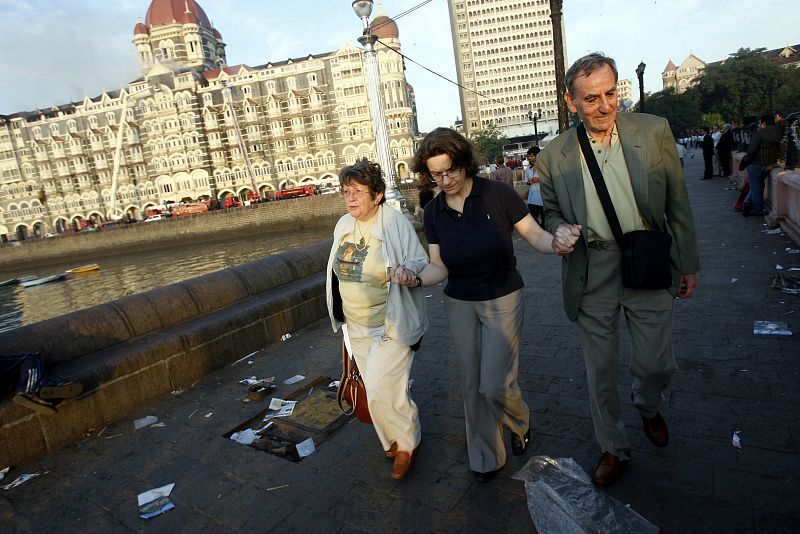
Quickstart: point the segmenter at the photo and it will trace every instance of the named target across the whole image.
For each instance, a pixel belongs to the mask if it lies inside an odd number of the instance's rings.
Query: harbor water
[[[98,258],[88,258],[84,263],[97,263],[101,268],[87,273],[72,275],[63,281],[26,288],[17,285],[0,287],[0,331],[8,330],[138,293],[251,261],[298,247],[332,238],[332,228],[321,228],[282,233],[266,234],[236,238],[223,241],[200,243],[159,250]],[[80,265],[74,264],[49,265],[40,269],[29,269],[19,272],[5,272],[0,274],[0,281],[30,275],[41,277],[62,273]],[[93,318],[87,312],[87,322]]]

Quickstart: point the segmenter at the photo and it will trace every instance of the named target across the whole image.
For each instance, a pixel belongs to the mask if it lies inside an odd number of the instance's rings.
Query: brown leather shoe
[[[601,457],[598,463],[593,470],[591,478],[594,484],[600,487],[606,487],[610,485],[618,479],[623,468],[624,464],[617,456],[609,452],[604,452]]]
[[[405,478],[412,467],[419,446],[410,453],[403,451],[397,451],[396,456],[391,475],[392,479],[399,480]]]
[[[388,459],[394,459],[397,455],[397,443],[393,441],[389,449],[385,451],[385,457]]]
[[[659,412],[652,418],[648,419],[643,417],[643,426],[645,434],[650,441],[657,447],[665,447],[669,441],[669,434],[667,424]]]

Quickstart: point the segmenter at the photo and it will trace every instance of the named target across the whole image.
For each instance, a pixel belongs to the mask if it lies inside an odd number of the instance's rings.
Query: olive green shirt
[[[589,136],[590,143],[592,150],[602,174],[620,224],[623,234],[636,230],[642,230],[646,228],[638,209],[636,203],[629,173],[625,160],[619,135],[615,124],[612,133],[611,142],[608,148],[603,147],[602,143]],[[587,212],[587,236],[589,241],[614,241],[615,239],[607,219],[582,152],[581,153],[581,165]]]

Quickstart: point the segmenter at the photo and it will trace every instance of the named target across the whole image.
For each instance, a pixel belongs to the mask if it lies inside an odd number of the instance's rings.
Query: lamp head
[[[643,76],[645,70],[646,64],[645,66],[644,62],[640,62],[640,63],[637,67],[636,72],[639,77]]]
[[[352,7],[356,15],[361,19],[364,26],[364,30],[368,28],[368,19],[371,14],[373,5],[373,0],[354,0],[352,3]]]

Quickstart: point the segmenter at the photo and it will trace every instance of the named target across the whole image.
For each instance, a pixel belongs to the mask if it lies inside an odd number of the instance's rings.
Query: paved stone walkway
[[[424,437],[416,465],[407,480],[395,482],[372,429],[358,422],[349,423],[302,462],[294,463],[227,440],[222,435],[266,407],[264,403],[242,404],[245,388],[236,382],[243,377],[339,375],[339,339],[331,333],[328,320],[321,320],[244,362],[215,372],[185,391],[142,408],[139,412],[94,432],[79,443],[25,466],[14,466],[4,483],[23,473],[43,473],[13,490],[0,490],[0,514],[4,532],[246,531],[250,532],[534,532],[522,483],[510,478],[528,459],[511,456],[505,469],[490,483],[475,482],[468,471],[459,380],[441,303],[441,287],[426,289],[432,326],[414,363],[412,392],[420,410]],[[627,403],[624,412],[633,451],[631,467],[607,493],[632,507],[665,532],[795,532],[800,520],[800,297],[782,294],[770,287],[777,265],[800,267],[800,255],[789,255],[784,248],[794,246],[784,236],[764,234],[763,222],[731,211],[737,195],[722,178],[701,182],[702,159],[698,151],[687,162],[687,182],[697,221],[703,265],[697,297],[676,303],[675,352],[680,366],[665,411],[672,439],[668,448],[656,449],[644,437],[637,411]],[[590,420],[584,367],[577,332],[564,315],[561,299],[559,259],[536,254],[517,239],[518,260],[526,282],[526,316],[519,381],[533,412],[533,442],[528,456],[573,457],[588,472],[599,455]],[[137,517],[137,493],[173,482],[174,510],[147,521]],[[754,320],[786,321],[795,334],[792,338],[753,335]],[[134,418],[155,414],[167,426],[134,430]],[[731,446],[733,431],[741,431],[742,451]],[[623,359],[621,373],[626,389],[631,379]],[[274,394],[279,397],[297,386],[281,386]]]

